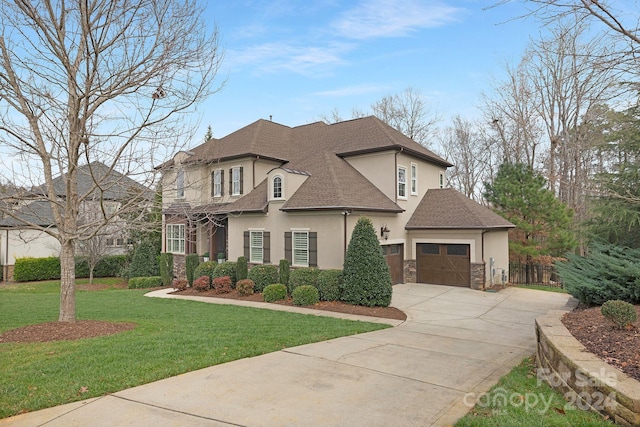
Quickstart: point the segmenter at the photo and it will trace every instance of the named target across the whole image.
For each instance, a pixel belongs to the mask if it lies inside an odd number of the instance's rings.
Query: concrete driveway
[[[576,301],[566,294],[514,288],[492,293],[445,286],[418,284],[394,285],[392,305],[408,313],[407,321],[394,328],[286,349],[273,353],[223,364],[126,390],[110,395],[22,415],[0,421],[0,426],[118,426],[122,425],[155,426],[346,426],[449,426],[467,412],[478,394],[489,389],[503,375],[524,358],[535,353],[534,319],[551,309],[572,310]]]

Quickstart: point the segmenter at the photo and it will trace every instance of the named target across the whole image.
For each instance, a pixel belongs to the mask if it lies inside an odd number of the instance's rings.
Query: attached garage
[[[392,244],[390,245],[383,245],[382,247],[384,256],[385,256],[391,274],[392,284],[394,285],[405,282],[403,279],[404,265],[403,255],[404,251],[404,244]]]
[[[469,287],[471,282],[471,273],[470,246],[462,244],[448,244],[425,243],[417,245],[417,276],[418,282],[425,283]]]

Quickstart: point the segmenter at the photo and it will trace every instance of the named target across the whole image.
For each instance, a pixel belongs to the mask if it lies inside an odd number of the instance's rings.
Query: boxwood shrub
[[[290,271],[288,287],[289,294],[293,294],[293,291],[298,287],[304,285],[309,285],[315,287],[317,286],[317,281],[320,271],[319,269],[312,267],[305,268],[298,268]]]
[[[606,318],[613,322],[617,329],[623,329],[637,321],[637,314],[634,305],[624,301],[618,300],[608,300],[601,307],[601,314]]]
[[[342,279],[342,270],[336,269],[330,270],[321,270],[318,276],[317,284],[320,300],[325,301],[336,301],[340,299],[340,290]]]
[[[256,265],[251,268],[248,273],[248,278],[252,280],[255,284],[254,289],[255,292],[262,292],[265,287],[270,284],[277,283],[279,276],[278,267],[271,265]]]
[[[136,289],[157,287],[162,286],[162,280],[160,276],[150,276],[146,277],[136,277],[129,279],[128,284],[128,289]]]
[[[316,304],[319,300],[319,295],[318,290],[314,286],[308,285],[300,285],[295,288],[292,294],[293,301],[294,305],[302,306],[306,306]]]
[[[208,276],[212,281],[214,276],[214,271],[218,264],[214,261],[208,261],[206,262],[200,263],[194,272],[194,276],[197,277]]]
[[[232,284],[232,288],[234,288],[237,281],[236,267],[237,263],[232,261],[228,261],[223,263],[218,264],[214,269],[213,278],[226,276],[230,277]]]
[[[58,257],[34,258],[26,257],[26,258],[17,258],[14,265],[14,280],[18,282],[47,280],[56,279],[60,279],[60,261]]]
[[[287,297],[287,289],[285,285],[277,283],[275,284],[271,284],[266,286],[263,291],[263,300],[266,302],[273,302],[283,300]]]

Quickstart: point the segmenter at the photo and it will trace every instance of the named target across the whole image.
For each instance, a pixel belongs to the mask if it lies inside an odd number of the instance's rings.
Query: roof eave
[[[426,160],[444,167],[452,167],[453,164],[442,160],[408,148],[394,145],[389,146],[376,147],[345,152],[336,153],[336,155],[342,158],[359,155],[379,152],[390,151],[401,151],[422,159]]]
[[[405,228],[407,230],[420,230],[435,229],[444,230],[459,229],[457,230],[464,229],[475,229],[479,230],[494,229],[504,229],[515,228],[515,225],[486,226],[410,226],[406,225]]]
[[[398,208],[383,208],[356,206],[318,206],[316,207],[294,207],[280,208],[280,210],[285,212],[306,211],[358,211],[377,212],[396,213],[400,213],[404,212],[404,209]]]

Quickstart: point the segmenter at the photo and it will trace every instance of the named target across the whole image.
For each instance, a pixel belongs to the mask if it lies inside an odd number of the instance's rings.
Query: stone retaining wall
[[[570,403],[581,409],[594,410],[606,415],[619,424],[629,426],[640,426],[640,382],[631,378],[619,370],[606,363],[590,352],[575,338],[561,322],[561,317],[566,312],[553,310],[536,319],[538,377],[544,379],[553,387],[563,393]]]

